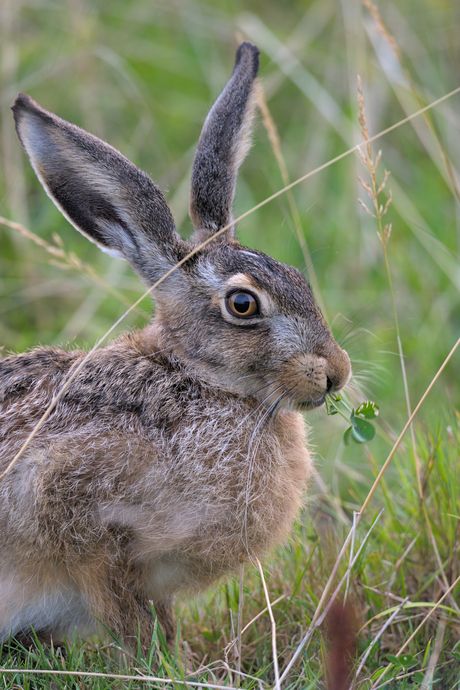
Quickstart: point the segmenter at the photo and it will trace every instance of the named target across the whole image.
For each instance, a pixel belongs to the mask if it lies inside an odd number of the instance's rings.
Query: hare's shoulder
[[[84,355],[79,351],[69,351],[48,347],[40,347],[25,353],[10,356],[0,359],[0,404],[8,405],[43,386],[49,389],[53,388],[69,370],[76,361]]]
[[[82,363],[86,353],[80,350],[69,351],[48,347],[40,347],[25,353],[0,359],[0,410],[5,414],[14,414],[17,424],[23,412],[30,422],[37,421],[36,416],[41,416],[46,408],[78,366],[83,363],[82,368],[68,386],[50,420],[51,427],[54,419],[62,419],[64,411],[72,420],[72,424],[85,423],[88,419],[103,418],[106,424],[120,415],[134,416],[147,425],[165,426],[179,415],[188,398],[195,399],[201,397],[201,383],[186,373],[179,363],[156,347],[154,342],[146,344],[138,333],[125,335],[91,354],[87,361]]]
[[[30,426],[35,424],[40,418],[58,390],[63,379],[77,361],[83,357],[83,353],[79,351],[68,351],[47,347],[40,347],[28,352],[0,359],[0,417],[2,421],[0,428],[0,436],[3,450],[3,443],[15,441],[19,442],[22,435],[30,432]]]
[[[144,342],[141,334],[126,334],[106,347],[92,354],[62,398],[63,404],[78,410],[81,417],[102,418],[108,426],[137,428],[142,427],[145,433],[172,430],[178,423],[186,409],[207,395],[201,382],[187,370],[174,356],[157,346],[155,342]]]

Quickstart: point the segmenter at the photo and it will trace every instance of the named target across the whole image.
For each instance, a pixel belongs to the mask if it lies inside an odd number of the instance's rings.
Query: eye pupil
[[[229,312],[234,315],[244,317],[251,317],[259,314],[259,309],[257,301],[250,293],[242,292],[235,292],[228,297],[226,301],[226,305]]]
[[[233,300],[233,305],[236,311],[241,314],[245,314],[249,311],[251,302],[250,303],[249,295],[242,293],[238,293],[240,294],[236,294]]]

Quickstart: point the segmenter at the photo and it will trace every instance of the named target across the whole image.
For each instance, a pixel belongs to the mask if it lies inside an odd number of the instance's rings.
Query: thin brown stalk
[[[357,513],[353,510],[353,524],[351,545],[350,547],[349,566],[347,572],[347,577],[344,597],[343,604],[345,606],[347,599],[350,579],[352,567],[354,550],[354,544],[356,532],[356,525]]]
[[[302,224],[300,214],[291,190],[289,189],[286,193],[295,229],[301,250],[303,254],[306,266],[308,267],[308,275],[315,297],[324,316],[327,321],[327,316],[326,309],[315,270],[310,258],[310,253],[307,242],[302,230]],[[282,153],[280,139],[276,125],[270,113],[263,89],[262,85],[259,81],[258,88],[258,105],[262,115],[262,119],[274,154],[278,164],[283,182],[286,187],[290,184],[290,180],[286,164]]]
[[[272,638],[272,646],[275,680],[275,690],[281,690],[279,673],[278,660],[276,637],[276,625],[274,617],[264,576],[262,567],[260,562],[257,558],[255,559],[260,573],[270,619],[271,620]]]
[[[379,200],[379,195],[384,189],[390,173],[385,170],[384,178],[380,185],[377,184],[376,172],[381,156],[381,150],[373,161],[366,120],[365,106],[360,77],[358,75],[358,94],[359,118],[362,134],[366,142],[366,153],[361,153],[361,157],[369,172],[371,183],[371,187],[359,177],[361,184],[368,193],[374,208],[375,214],[371,212],[363,202],[359,200],[362,206],[377,220],[378,228],[378,234],[383,250],[385,266],[391,299],[394,322],[404,389],[408,416],[411,416],[411,407],[402,342],[400,335],[398,318],[387,249],[391,231],[391,225],[383,226],[383,217],[387,212],[392,198],[390,190],[387,202],[384,207]],[[416,448],[415,433],[412,426],[410,432],[420,500],[423,500],[421,476],[421,467]]]
[[[362,143],[356,145],[301,177],[256,205],[210,237],[199,245],[168,271],[137,300],[95,344],[65,382],[62,388],[53,400],[15,457],[0,476],[0,481],[9,472],[26,449],[38,431],[49,416],[64,393],[86,363],[91,355],[107,338],[124,319],[129,314],[171,274],[202,249],[237,223],[290,189],[361,148]],[[457,88],[422,109],[398,122],[370,138],[369,143],[398,128],[427,110],[432,108],[456,94],[460,92],[460,87]]]
[[[420,686],[420,690],[430,690],[433,684],[433,676],[441,653],[445,635],[446,627],[446,622],[442,617],[439,622],[436,634],[434,648],[430,656],[427,666],[424,679],[422,685]]]

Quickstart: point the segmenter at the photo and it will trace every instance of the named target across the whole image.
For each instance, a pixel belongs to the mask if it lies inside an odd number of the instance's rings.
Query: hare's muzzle
[[[292,356],[285,364],[283,371],[279,373],[272,387],[272,392],[265,401],[270,405],[275,404],[280,407],[293,407],[302,410],[312,409],[324,405],[325,395],[337,392],[347,384],[351,375],[351,366],[348,354],[335,344],[333,350],[326,356],[320,356],[309,353],[298,353]]]

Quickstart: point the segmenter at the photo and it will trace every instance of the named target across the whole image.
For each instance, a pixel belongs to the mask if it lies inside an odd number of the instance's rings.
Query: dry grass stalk
[[[272,643],[273,657],[275,680],[275,690],[281,690],[278,662],[277,646],[276,639],[276,625],[274,617],[264,576],[262,567],[260,561],[256,558],[256,562],[260,573],[269,614],[271,622],[272,636]]]
[[[290,180],[287,168],[282,152],[280,139],[276,125],[270,113],[261,82],[258,83],[258,106],[261,112],[263,124],[265,128],[274,154],[278,164],[283,182],[286,187],[290,185]],[[308,271],[309,278],[318,304],[326,319],[327,318],[326,311],[320,288],[313,265],[310,259],[310,253],[307,242],[302,230],[302,224],[300,214],[293,195],[291,189],[288,189],[286,193],[295,229]]]
[[[21,669],[1,668],[2,674],[40,674],[54,676],[65,676],[89,678],[104,678],[118,680],[137,681],[147,683],[173,684],[185,687],[202,688],[213,690],[237,690],[237,688],[226,685],[225,686],[211,683],[202,683],[197,681],[162,678],[153,676],[113,674],[108,673],[64,670],[34,669],[28,669],[25,671]]]
[[[349,566],[347,571],[347,575],[345,591],[343,603],[344,607],[346,605],[349,587],[351,572],[354,553],[354,546],[356,531],[356,522],[358,514],[353,510],[353,524],[351,545],[350,547]]]
[[[91,279],[95,284],[127,306],[131,306],[131,302],[121,293],[103,280],[91,266],[85,263],[73,252],[66,252],[64,248],[64,244],[61,237],[57,233],[53,233],[54,246],[31,231],[23,225],[0,216],[0,223],[5,226],[19,233],[24,237],[38,246],[42,248],[54,258],[50,263],[55,266],[61,269],[73,269],[81,273]],[[146,318],[150,317],[148,313],[141,310],[136,310],[136,312]]]
[[[371,212],[367,206],[359,199],[358,200],[368,213],[378,220],[378,233],[383,249],[388,282],[390,289],[396,333],[408,415],[411,416],[411,406],[406,371],[393,288],[387,251],[388,241],[390,237],[392,227],[390,223],[383,227],[382,219],[387,212],[392,199],[391,190],[384,206],[379,200],[379,195],[385,188],[390,173],[385,170],[384,179],[378,186],[376,172],[381,156],[380,150],[374,162],[372,156],[366,119],[361,80],[358,75],[358,91],[359,121],[362,133],[366,143],[366,153],[359,151],[362,159],[369,172],[372,187],[358,176],[359,181],[367,193],[373,204],[375,213]],[[441,572],[444,591],[448,589],[449,585],[441,559],[425,504],[421,474],[421,464],[416,449],[415,431],[411,425],[411,439],[415,465],[420,503],[428,530],[438,566]],[[451,596],[451,604],[460,613],[460,608]]]
[[[236,686],[239,687],[240,683],[241,664],[242,646],[242,625],[243,613],[244,591],[244,561],[242,561],[240,565],[239,580],[239,589],[238,612],[237,635],[237,669]]]
[[[439,622],[435,638],[435,645],[427,664],[425,676],[422,684],[420,690],[430,690],[433,684],[433,676],[442,650],[446,627],[446,622],[442,617]]]
[[[381,34],[387,41],[391,47],[395,55],[407,81],[411,91],[414,96],[419,107],[423,108],[423,101],[409,71],[406,67],[397,43],[385,25],[378,9],[371,0],[362,0],[364,4],[372,16],[375,22],[377,32]],[[450,159],[440,139],[437,134],[433,123],[428,114],[424,112],[424,119],[433,137],[441,157],[445,166],[452,189],[457,198],[460,200],[460,189],[451,164]]]
[[[392,303],[393,315],[404,387],[408,416],[411,416],[411,406],[404,357],[402,346],[393,287],[387,251],[388,242],[391,235],[392,224],[383,225],[383,218],[386,214],[392,199],[390,190],[385,206],[379,202],[379,196],[385,188],[390,173],[386,169],[382,183],[378,184],[376,173],[381,157],[381,151],[378,152],[377,157],[373,159],[367,125],[361,79],[358,74],[358,91],[359,121],[362,134],[366,143],[366,154],[359,150],[360,155],[370,175],[371,185],[364,181],[359,176],[358,179],[370,198],[374,208],[373,213],[359,198],[358,200],[365,210],[377,220],[378,226],[378,235],[383,249],[385,265]],[[420,499],[423,500],[420,462],[416,450],[415,434],[411,426],[411,438]]]
[[[455,588],[460,582],[460,576],[459,576],[437,602],[413,632],[395,655],[398,659],[410,643],[417,635],[420,630],[435,612],[444,600]],[[391,667],[391,664],[385,668],[378,680],[379,683]],[[373,684],[369,690],[376,690],[377,685]]]
[[[358,175],[358,180],[367,193],[374,207],[374,211],[371,211],[365,203],[360,199],[357,200],[370,215],[378,220],[379,234],[379,238],[385,251],[392,228],[387,225],[383,228],[382,218],[386,215],[392,199],[391,190],[389,192],[388,198],[384,206],[379,200],[379,196],[385,188],[390,172],[385,170],[383,181],[378,186],[377,181],[377,170],[382,154],[381,149],[374,160],[372,157],[371,144],[367,125],[361,79],[358,74],[358,91],[359,121],[361,130],[365,143],[365,153],[363,153],[359,147],[358,151],[370,175],[372,186]]]
[[[389,32],[382,21],[381,16],[377,7],[373,4],[371,0],[362,0],[364,4],[371,14],[376,24],[378,32],[385,37],[391,46],[399,62],[402,63],[402,59],[399,50],[398,46],[394,38]]]
[[[361,659],[358,667],[355,674],[355,680],[357,680],[372,649],[388,627],[389,627],[408,601],[410,597],[406,597],[397,607],[376,635],[368,646],[364,654]],[[350,686],[349,690],[353,690],[353,682]]]

